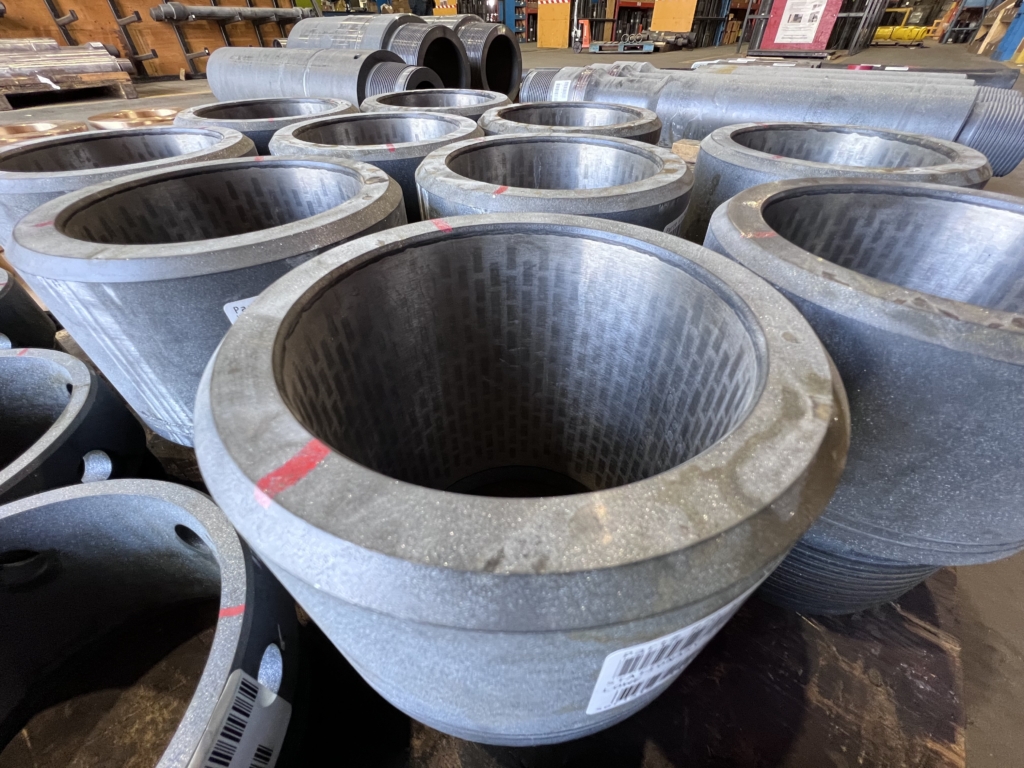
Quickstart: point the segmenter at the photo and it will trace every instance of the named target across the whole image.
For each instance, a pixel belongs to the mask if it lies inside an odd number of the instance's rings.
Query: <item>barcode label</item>
[[[550,101],[564,101],[568,100],[570,85],[571,80],[556,80],[552,87]]]
[[[587,708],[587,714],[597,714],[627,703],[669,682],[682,672],[724,624],[728,621],[757,586],[756,585],[741,596],[697,622],[660,638],[613,652],[605,658]]]
[[[225,304],[223,308],[231,324],[234,324],[238,318],[243,314],[245,310],[257,297],[249,297],[251,298],[242,299]]]
[[[285,736],[291,712],[291,705],[238,668],[231,674],[216,707],[200,747],[189,764],[189,768],[274,768]]]

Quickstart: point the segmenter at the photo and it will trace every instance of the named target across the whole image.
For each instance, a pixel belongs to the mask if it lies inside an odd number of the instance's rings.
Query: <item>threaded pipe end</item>
[[[1024,157],[1024,94],[1014,91],[988,87],[979,87],[979,94],[968,120],[956,139],[960,143],[980,151],[987,156],[995,176],[1005,176],[1014,170]]]

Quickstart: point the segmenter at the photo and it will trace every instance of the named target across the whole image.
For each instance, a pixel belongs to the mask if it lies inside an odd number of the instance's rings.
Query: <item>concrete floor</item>
[[[961,617],[958,635],[962,643],[968,725],[966,739],[968,765],[972,768],[1024,768],[1024,553],[997,563],[958,569]],[[165,81],[139,85],[140,100],[129,102],[118,99],[91,99],[22,109],[0,113],[0,124],[50,119],[77,120],[105,111],[127,108],[171,106],[189,107],[215,100],[203,81]],[[537,50],[535,43],[523,45],[524,67],[579,66],[589,62],[636,58],[664,67],[688,67],[691,62],[701,59],[735,57],[735,46],[644,55],[620,56],[577,54],[564,50]],[[964,46],[930,44],[921,48],[884,47],[868,49],[847,61],[957,68],[999,67],[1003,65],[969,54]],[[986,189],[1024,197],[1024,164],[1009,176],[991,181]],[[1024,91],[1024,83],[1018,82],[1016,87]]]

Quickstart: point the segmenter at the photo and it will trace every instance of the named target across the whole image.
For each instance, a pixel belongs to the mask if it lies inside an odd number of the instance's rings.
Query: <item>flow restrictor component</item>
[[[180,112],[174,119],[175,125],[194,128],[215,126],[237,130],[253,141],[257,154],[264,155],[269,154],[268,144],[274,133],[287,125],[308,120],[314,117],[347,114],[358,112],[357,106],[340,99],[316,98],[265,98],[222,102],[194,107]]]
[[[861,180],[807,179],[770,183],[743,191],[718,209],[712,218],[706,243],[774,283],[806,315],[832,356],[847,387],[858,395],[851,405],[853,435],[846,472],[825,514],[801,541],[793,569],[784,562],[779,579],[771,583],[772,599],[806,610],[841,613],[850,606],[892,599],[913,584],[889,579],[894,588],[882,597],[877,590],[889,565],[963,565],[1000,559],[1024,548],[1024,523],[1019,504],[1024,495],[1024,397],[1024,264],[1019,257],[1024,243],[1024,203],[1013,197],[933,184]],[[881,563],[878,572],[859,564],[863,592],[850,591],[854,570],[845,560]],[[831,597],[835,583],[846,585]]]
[[[95,132],[51,137],[0,148],[0,243],[6,247],[15,223],[23,216],[44,203],[65,193],[141,171],[209,160],[247,156],[256,153],[251,140],[235,131],[221,128],[193,129],[174,127]]]
[[[367,98],[361,105],[362,112],[387,112],[408,110],[445,113],[466,117],[476,121],[486,112],[492,108],[510,105],[510,101],[504,94],[490,91],[455,88],[444,88],[386,93]]]
[[[488,23],[478,16],[471,14],[423,17],[425,22],[444,25],[454,30],[464,45],[470,62],[473,88],[495,91],[506,94],[510,98],[515,98],[522,76],[522,57],[517,38],[505,24]]]
[[[258,99],[269,97],[288,98],[298,97],[342,99],[354,105],[360,104],[366,97],[395,90],[442,87],[441,79],[429,69],[405,65],[398,55],[384,50],[307,50],[288,48],[242,48],[224,47],[213,51],[207,65],[207,79],[214,94],[220,101]]]
[[[164,438],[183,445],[191,445],[193,401],[203,367],[230,325],[264,287],[317,252],[346,240],[406,222],[400,186],[369,164],[326,158],[280,158],[258,157],[196,164],[131,176],[66,195],[33,211],[16,226],[8,259],[147,425]]]
[[[0,669],[5,683],[0,698],[0,743],[4,757],[20,765],[25,743],[41,744],[88,764],[137,764],[168,768],[229,764],[225,756],[240,755],[247,765],[270,765],[276,760],[289,723],[300,649],[294,603],[264,566],[254,559],[217,506],[204,495],[181,485],[143,480],[117,480],[75,486],[37,495],[0,507],[0,614],[17,629],[0,639]],[[55,709],[70,707],[95,718],[90,728],[67,728],[67,717],[52,717]]]
[[[338,157],[370,163],[383,171],[401,186],[408,221],[415,222],[421,219],[415,176],[416,170],[428,154],[452,143],[482,136],[482,131],[472,119],[435,112],[402,111],[352,115],[313,120],[284,128],[275,135],[270,144],[271,153],[282,157],[292,155]]]
[[[415,173],[424,219],[479,213],[557,213],[610,219],[678,234],[690,196],[693,176],[682,159],[663,149],[631,140],[593,136],[541,136],[523,135],[488,137],[451,144],[428,155]]]
[[[775,180],[819,177],[880,179],[918,181],[981,188],[992,176],[991,168],[985,155],[966,146],[922,135],[850,126],[800,123],[748,123],[717,129],[701,142],[694,171],[694,192],[684,220],[682,237],[702,244],[712,214],[718,206],[742,190]]]
[[[656,113],[646,109],[626,105],[571,102],[542,102],[511,105],[491,109],[480,118],[479,123],[486,135],[537,134],[599,135],[631,139],[652,144],[658,144],[661,131],[661,122]]]
[[[205,480],[240,533],[372,686],[397,707],[432,727],[479,742],[526,745],[570,740],[607,727],[645,706],[667,686],[779,560],[827,501],[842,468],[848,427],[841,385],[808,324],[788,302],[750,272],[680,238],[617,222],[556,215],[504,214],[423,221],[348,244],[309,261],[271,286],[229,332],[206,372],[197,401],[196,450]],[[650,650],[660,661],[644,667],[634,660]]]
[[[0,475],[0,504],[32,494],[89,480],[132,476],[139,466],[145,449],[145,437],[141,427],[105,381],[91,372],[85,364],[73,357],[53,350],[21,348],[0,350]],[[89,465],[96,462],[105,465],[99,474]]]
[[[52,349],[54,345],[56,326],[52,320],[17,281],[14,275],[0,268],[0,349],[32,347],[46,349]]]

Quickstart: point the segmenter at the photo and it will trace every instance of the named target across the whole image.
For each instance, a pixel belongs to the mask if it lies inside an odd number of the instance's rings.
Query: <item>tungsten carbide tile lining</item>
[[[198,748],[209,743],[208,728],[229,675],[238,668],[256,679],[265,647],[278,643],[283,657],[283,675],[277,694],[293,702],[299,649],[294,603],[265,568],[257,566],[221,511],[207,496],[181,485],[144,480],[116,480],[77,485],[25,498],[0,508],[0,540],[4,551],[36,552],[40,577],[0,591],[0,612],[23,629],[6,639],[0,663],[6,683],[0,706],[0,731],[7,731],[13,708],[53,681],[54,666],[67,682],[78,670],[68,661],[101,631],[114,631],[123,623],[189,600],[219,601],[220,615],[214,613],[216,628],[200,679],[181,683],[196,685],[185,713],[167,736],[166,749],[158,744],[156,768],[186,768]],[[149,711],[148,735],[161,715]],[[131,743],[130,722],[124,724],[126,739]]]
[[[277,158],[263,157],[201,164],[131,176],[64,196],[32,212],[15,228],[9,260],[149,427],[165,438],[186,445],[191,445],[193,400],[202,369],[240,308],[278,277],[330,245],[406,222],[399,185],[372,165],[336,158]]]
[[[336,248],[286,275],[263,294],[232,329],[204,375],[196,410],[197,455],[208,485],[254,549],[374,687],[402,710],[449,733],[498,744],[543,744],[582,736],[626,717],[656,697],[679,669],[627,706],[585,714],[605,656],[688,626],[743,597],[771,570],[827,499],[842,467],[848,428],[841,385],[808,325],[780,295],[752,274],[676,237],[617,222],[538,214],[455,217],[415,224]],[[561,476],[592,491],[532,498],[496,498],[466,482],[496,472],[518,481]]]
[[[367,98],[361,106],[362,112],[384,112],[410,110],[451,114],[466,117],[476,121],[486,112],[494,107],[510,105],[508,97],[501,93],[463,88],[409,90],[392,93],[386,93]]]
[[[661,121],[655,113],[649,110],[628,105],[572,102],[539,102],[510,105],[489,110],[481,117],[479,122],[486,135],[531,134],[582,134],[621,137],[657,145],[661,130]]]

